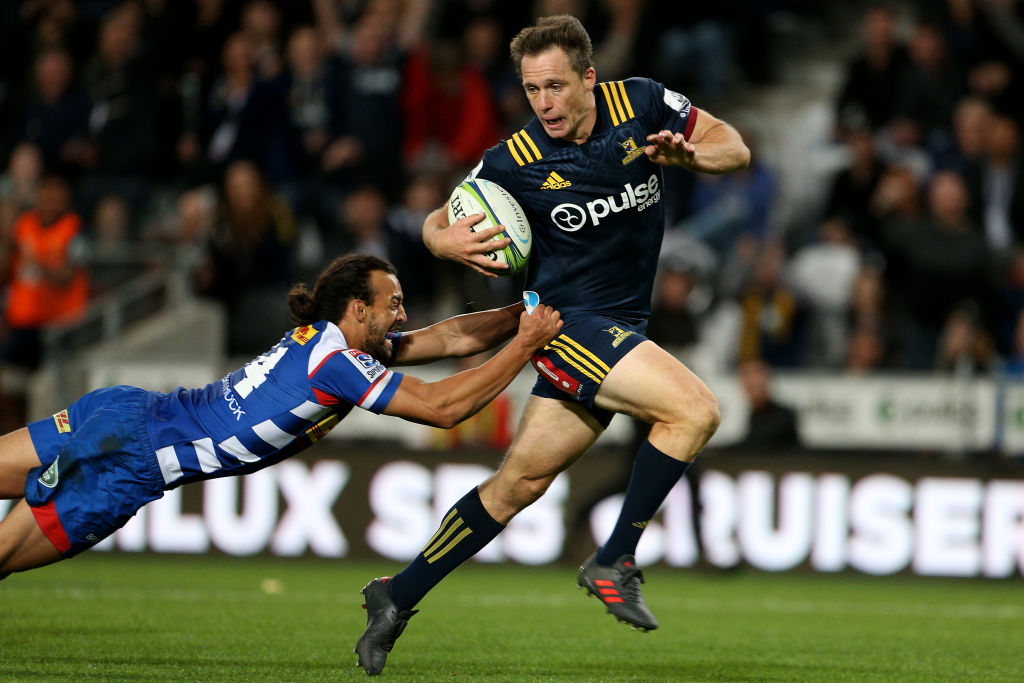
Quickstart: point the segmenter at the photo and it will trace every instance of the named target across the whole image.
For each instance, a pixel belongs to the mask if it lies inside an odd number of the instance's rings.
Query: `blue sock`
[[[599,550],[596,556],[596,563],[610,567],[622,555],[634,555],[643,531],[673,487],[691,464],[672,458],[654,447],[649,440],[645,440],[637,453],[622,509],[618,520],[608,540]]]
[[[400,610],[411,609],[437,584],[454,569],[480,551],[503,530],[504,526],[493,519],[483,506],[477,488],[475,487],[449,509],[435,534],[416,558],[390,581],[393,600]]]

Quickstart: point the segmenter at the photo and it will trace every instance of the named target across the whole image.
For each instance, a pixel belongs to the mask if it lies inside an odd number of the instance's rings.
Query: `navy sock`
[[[649,440],[645,440],[637,453],[622,509],[618,520],[607,542],[599,550],[595,559],[598,564],[610,566],[620,557],[627,554],[634,555],[644,529],[676,483],[689,467],[690,463],[674,459],[654,447]]]
[[[415,559],[391,580],[392,595],[397,607],[401,610],[411,609],[438,583],[454,569],[481,550],[503,530],[504,526],[492,518],[481,502],[477,488],[475,487],[453,505],[445,515],[438,530]]]

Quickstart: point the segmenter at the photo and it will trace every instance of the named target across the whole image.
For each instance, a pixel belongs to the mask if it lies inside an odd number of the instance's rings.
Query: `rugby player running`
[[[247,474],[282,460],[317,442],[354,407],[447,428],[480,410],[514,379],[535,350],[542,348],[562,328],[559,313],[544,305],[527,314],[521,302],[508,307],[455,317],[420,330],[403,333],[397,330],[406,321],[402,290],[393,265],[373,255],[351,254],[333,260],[320,274],[311,292],[304,284],[294,287],[287,298],[295,326],[268,352],[206,387],[158,393],[124,385],[91,391],[60,412],[0,437],[0,499],[22,498],[0,523],[0,578],[74,556],[92,546],[124,525],[144,504],[181,485],[215,477]],[[473,355],[515,336],[513,340],[486,363],[431,384],[391,370],[384,365],[424,363],[438,359]]]
[[[518,432],[497,472],[454,504],[420,554],[396,577],[372,579],[364,588],[368,624],[357,644],[358,663],[371,675],[379,674],[393,645],[426,592],[490,542],[517,513],[538,499],[555,479],[593,444],[617,412],[651,423],[650,435],[637,454],[620,516],[608,540],[578,568],[578,584],[603,601],[609,613],[643,631],[659,624],[643,600],[634,553],[645,526],[721,422],[718,401],[705,384],[679,361],[644,336],[664,225],[661,166],[676,165],[698,172],[720,174],[746,168],[750,152],[735,129],[664,86],[644,77],[599,84],[592,63],[591,40],[578,19],[564,15],[545,18],[520,32],[511,42],[511,56],[536,117],[523,129],[489,150],[469,176],[495,181],[513,194],[526,211],[534,235],[526,287],[562,313],[565,323],[560,335],[531,359],[539,375],[523,413]],[[488,241],[501,227],[471,231],[479,214],[448,224],[446,206],[427,216],[422,237],[434,256],[456,261],[490,276],[501,270],[485,253],[505,244]]]

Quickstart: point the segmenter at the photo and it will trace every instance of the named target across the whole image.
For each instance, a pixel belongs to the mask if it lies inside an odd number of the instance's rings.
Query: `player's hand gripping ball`
[[[450,223],[475,213],[484,213],[485,217],[471,229],[475,230],[501,225],[506,229],[492,239],[497,240],[507,237],[511,242],[503,248],[486,254],[496,262],[509,264],[508,271],[496,271],[500,275],[510,276],[521,272],[526,266],[532,246],[532,232],[524,211],[516,199],[498,184],[482,179],[472,179],[461,183],[453,192],[448,203],[448,218]]]

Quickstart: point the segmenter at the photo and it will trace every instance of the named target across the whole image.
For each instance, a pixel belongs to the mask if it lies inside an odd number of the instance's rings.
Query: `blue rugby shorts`
[[[49,418],[30,423],[28,429],[41,464],[28,472],[25,487],[25,498],[44,534],[65,557],[70,557],[92,546],[124,525],[144,504],[163,496],[164,483],[146,426],[146,404],[148,392],[134,387],[118,386],[92,391]]]
[[[646,339],[646,320],[632,323],[586,313],[567,316],[560,334],[532,358],[532,364],[539,374],[531,393],[536,396],[580,403],[596,418],[606,428],[615,413],[595,407],[593,399],[610,369],[630,351]]]

